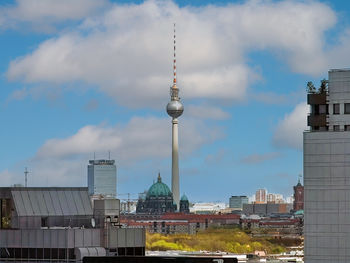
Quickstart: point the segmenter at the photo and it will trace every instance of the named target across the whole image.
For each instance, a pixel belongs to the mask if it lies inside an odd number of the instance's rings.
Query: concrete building
[[[116,189],[117,185],[116,170],[115,160],[90,160],[88,167],[88,190],[90,196],[108,198],[116,198],[116,193],[117,195]]]
[[[231,208],[237,210],[242,210],[243,208],[243,204],[247,204],[249,201],[249,200],[248,196],[231,196],[229,200],[229,208]]]
[[[0,262],[7,261],[60,261],[68,261],[72,262],[81,260],[84,256],[127,255],[144,255],[145,245],[145,233],[143,229],[129,229],[120,227],[119,216],[119,199],[95,200],[94,209],[90,201],[87,188],[61,188],[7,187],[0,189]]]
[[[309,131],[304,132],[304,187],[305,191],[304,206],[305,256],[305,263],[332,263],[349,262],[350,256],[350,167],[350,75],[350,69],[337,69],[329,71],[328,90],[324,89],[319,92],[309,92],[307,100],[311,110],[308,120]]]
[[[256,192],[255,197],[255,201],[258,205],[259,204],[267,203],[267,190],[265,189],[258,189]]]

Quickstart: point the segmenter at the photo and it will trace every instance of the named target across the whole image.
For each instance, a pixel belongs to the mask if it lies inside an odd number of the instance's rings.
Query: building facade
[[[88,187],[89,195],[91,196],[109,198],[115,198],[117,194],[116,188],[117,184],[116,166],[114,160],[90,160],[88,167]]]
[[[181,197],[180,202],[180,207],[179,211],[182,213],[190,213],[189,205],[189,201],[186,195],[185,194]]]
[[[294,187],[294,196],[293,209],[294,211],[303,210],[304,208],[304,187],[300,182],[300,180],[298,180],[298,184],[295,186]]]
[[[242,210],[243,208],[243,204],[248,204],[249,200],[248,196],[231,196],[229,200],[229,208],[231,208],[237,210]]]
[[[255,201],[258,205],[259,204],[267,203],[267,190],[265,189],[258,189],[256,192],[255,197]]]
[[[158,176],[157,182],[152,185],[148,190],[145,198],[141,197],[139,198],[136,209],[136,213],[141,214],[162,214],[170,212],[173,212],[177,210],[176,204],[174,202],[173,195],[168,186],[162,182],[160,174]]]
[[[273,214],[281,214],[290,213],[293,207],[293,204],[289,204],[285,203],[283,204],[277,203],[273,203],[259,204],[256,203],[252,204],[244,204],[243,207],[243,214],[248,215],[254,215],[252,214],[263,216],[267,216]]]
[[[305,258],[306,263],[332,263],[349,262],[350,254],[350,163],[350,70],[329,70],[328,91],[324,88],[318,92],[310,92],[306,98],[311,110],[308,120],[309,131],[304,132],[303,144],[304,150],[304,185],[305,189],[304,206]]]

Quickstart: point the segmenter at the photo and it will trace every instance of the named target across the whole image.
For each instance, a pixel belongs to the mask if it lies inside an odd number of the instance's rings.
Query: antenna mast
[[[24,176],[25,174],[25,187],[27,187],[27,175],[29,174],[29,170],[28,172],[27,167],[25,167]]]
[[[174,28],[173,45],[174,50],[173,57],[173,84],[171,88],[170,89],[171,100],[176,101],[180,100],[179,99],[178,94],[179,94],[179,90],[177,87],[177,82],[176,65],[176,25],[174,22]]]

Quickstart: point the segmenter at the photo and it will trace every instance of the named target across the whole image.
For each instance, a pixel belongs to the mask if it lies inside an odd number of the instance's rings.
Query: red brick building
[[[304,208],[304,186],[302,186],[299,178],[298,183],[295,187],[294,185],[294,198],[293,209],[294,211],[303,210]]]

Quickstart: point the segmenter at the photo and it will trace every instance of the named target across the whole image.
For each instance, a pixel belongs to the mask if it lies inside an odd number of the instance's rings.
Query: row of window
[[[333,105],[333,114],[340,114],[340,104],[338,103],[334,104]],[[350,103],[344,103],[344,114],[350,114]]]
[[[313,125],[312,130],[327,131],[329,130],[329,126],[321,126],[323,127],[318,126],[314,126]],[[340,129],[340,125],[333,125],[333,131],[341,131]],[[344,131],[350,131],[350,125],[344,125]]]
[[[313,111],[314,115],[325,114],[329,114],[328,107],[328,105],[326,104],[322,104],[320,105],[314,105]],[[338,103],[334,104],[333,105],[333,114],[337,115],[340,114],[340,104]],[[350,114],[350,103],[344,103],[344,114]]]

